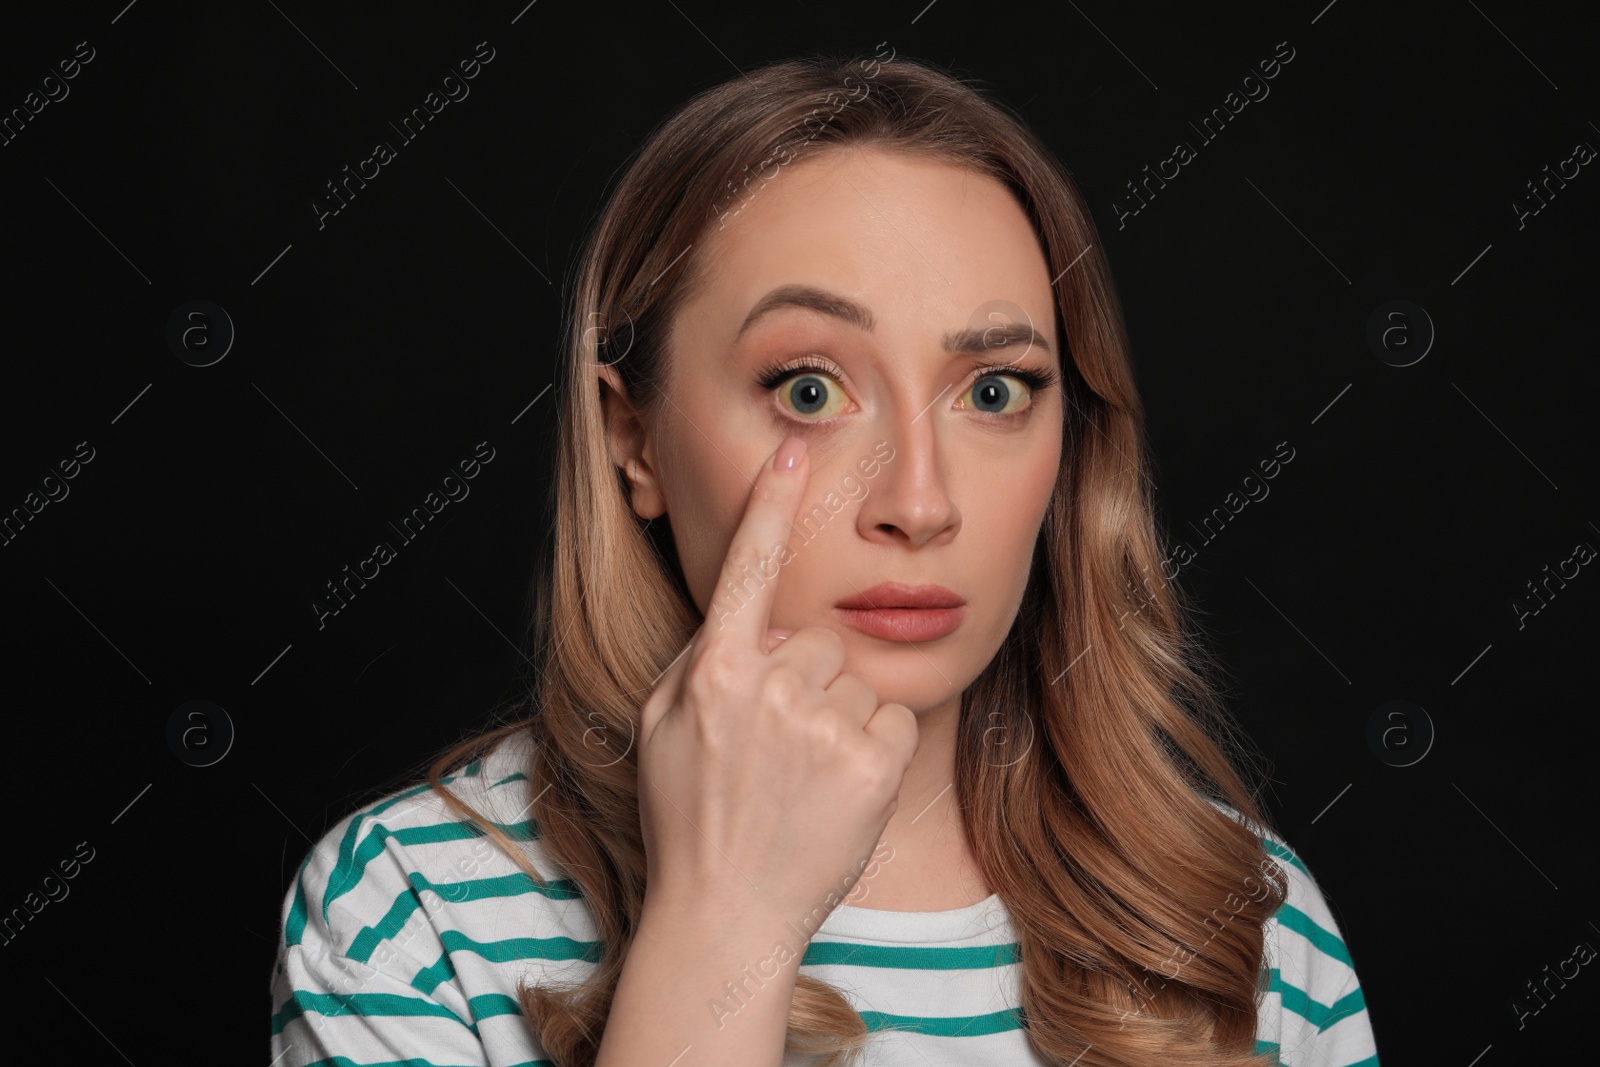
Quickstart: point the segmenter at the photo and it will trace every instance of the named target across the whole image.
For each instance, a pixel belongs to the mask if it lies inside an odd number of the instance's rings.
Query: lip
[[[966,604],[965,599],[947,588],[934,584],[913,586],[895,582],[882,582],[855,595],[839,600],[836,605],[839,609],[856,610],[908,609],[936,609],[957,608]]]
[[[836,608],[845,624],[867,635],[890,641],[907,642],[930,640],[945,636],[959,627],[967,611],[965,599],[944,587],[936,585],[909,586],[902,583],[885,582],[838,602]]]

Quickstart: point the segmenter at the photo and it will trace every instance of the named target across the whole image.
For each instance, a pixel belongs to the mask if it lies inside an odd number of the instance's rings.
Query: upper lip
[[[966,604],[965,599],[947,588],[934,584],[912,586],[897,582],[882,582],[855,595],[839,600],[836,606],[842,609],[876,609],[911,608],[925,609],[957,607]]]

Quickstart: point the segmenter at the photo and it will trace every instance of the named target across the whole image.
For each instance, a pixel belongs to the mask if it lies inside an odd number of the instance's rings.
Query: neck
[[[970,897],[980,899],[989,892],[975,873],[954,780],[954,758],[961,702],[959,694],[944,703],[918,714],[919,744],[902,781],[897,808],[887,823],[872,861],[846,900],[848,904],[897,910],[939,910],[959,906],[948,901]],[[917,906],[917,900],[928,902],[928,906]]]

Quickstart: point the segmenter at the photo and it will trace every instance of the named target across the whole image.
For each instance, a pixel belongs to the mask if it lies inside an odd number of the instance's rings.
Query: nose
[[[960,511],[948,491],[946,463],[940,449],[949,443],[940,440],[935,410],[938,401],[921,410],[902,408],[886,422],[881,438],[888,440],[893,449],[892,458],[884,462],[857,515],[858,530],[865,539],[878,542],[900,542],[911,548],[920,548],[931,542],[945,542],[953,538],[961,525]]]

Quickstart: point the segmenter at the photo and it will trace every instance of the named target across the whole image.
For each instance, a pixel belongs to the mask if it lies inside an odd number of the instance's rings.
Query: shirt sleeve
[[[1275,1053],[1283,1067],[1379,1067],[1375,1040],[1364,997],[1348,947],[1321,891],[1305,864],[1282,841],[1270,836],[1263,839],[1270,858],[1284,872],[1288,886],[1287,898],[1265,925],[1265,992],[1259,1008],[1257,1051]]]
[[[283,970],[273,982],[274,1013],[271,1052],[273,1067],[363,1067],[403,1063],[410,1067],[488,1067],[485,1050],[472,1027],[439,1001],[421,995],[405,981],[331,953],[315,953],[300,946],[286,952]]]
[[[340,820],[312,846],[282,901],[277,959],[271,977],[271,1067],[551,1067],[522,1009],[523,990],[540,986],[563,987],[586,976],[603,956],[603,946],[579,890],[538,847],[538,827],[527,815],[534,794],[525,773],[530,755],[524,743],[507,741],[440,782],[526,853],[520,858],[492,843],[479,827],[464,819],[426,782],[402,788]],[[520,859],[547,876],[531,879]]]
[[[327,886],[326,869],[313,850],[285,902],[282,940],[272,980],[271,1067],[361,1067],[402,1064],[408,1067],[488,1067],[489,1060],[467,1004],[449,1004],[454,987],[445,982],[435,986],[432,994],[422,992],[414,979],[401,978],[400,973],[421,974],[427,972],[409,954],[386,942],[387,952],[361,963],[346,954],[351,932],[337,902],[325,912],[317,886]]]

